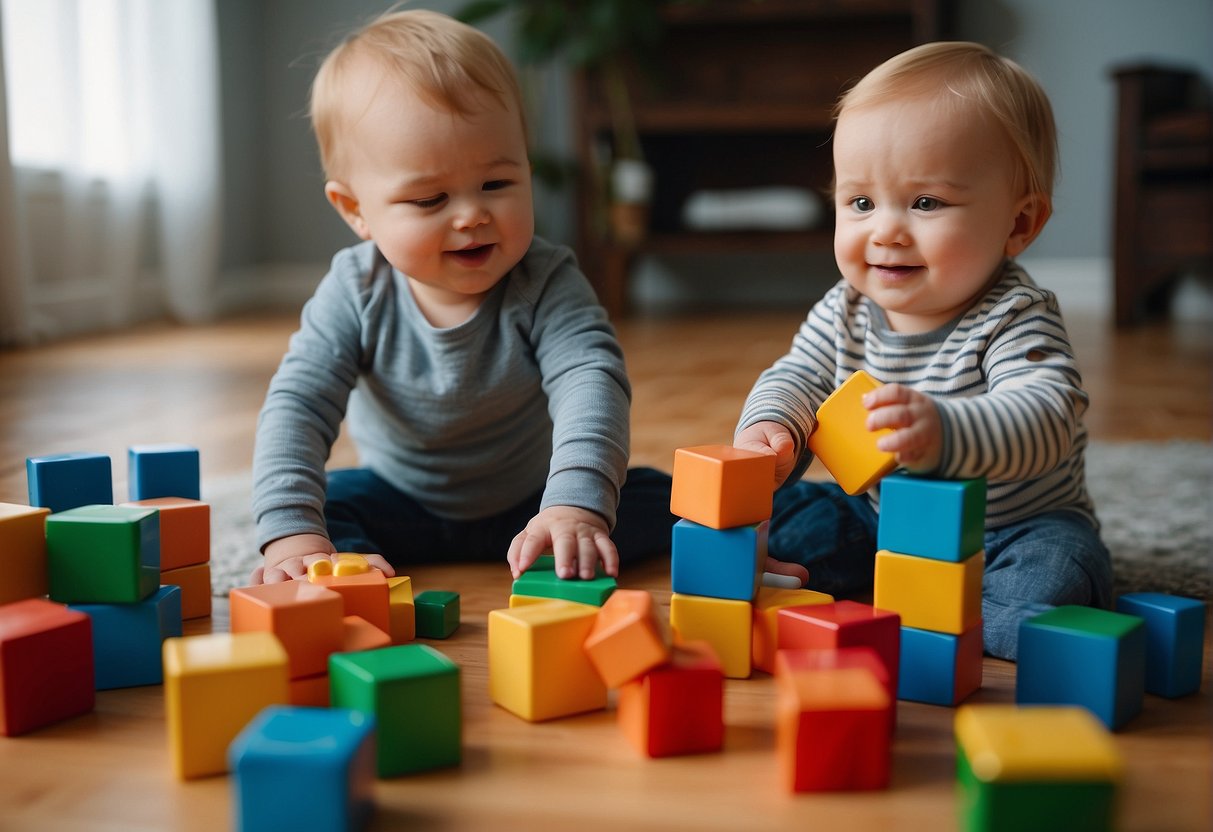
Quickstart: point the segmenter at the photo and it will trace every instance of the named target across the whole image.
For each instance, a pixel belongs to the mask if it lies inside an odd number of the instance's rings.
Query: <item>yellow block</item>
[[[226,755],[228,745],[252,718],[267,705],[290,703],[287,653],[275,636],[266,632],[209,634],[165,639],[163,646],[165,709],[170,755],[175,773],[183,779],[223,773],[228,770]]]
[[[598,607],[559,600],[549,602],[491,611],[488,618],[489,691],[492,701],[528,721],[536,722],[603,708],[607,705],[607,689],[582,647],[597,620]]]
[[[981,619],[982,582],[985,552],[979,552],[958,563],[900,554],[882,550],[876,554],[873,607],[899,613],[902,626],[959,635],[978,624]]]
[[[1076,706],[965,705],[958,709],[954,725],[956,739],[969,761],[974,776],[985,782],[1050,781],[1118,782],[1123,776],[1123,760],[1112,735],[1104,725],[1086,709]]]
[[[784,589],[768,587],[761,587],[753,604],[752,647],[752,666],[768,673],[774,673],[775,655],[778,647],[777,630],[778,610],[789,607],[826,604],[834,602],[834,596],[806,589]]]
[[[44,596],[48,590],[45,521],[50,509],[14,504],[0,503],[0,604]]]
[[[161,585],[175,585],[180,588],[182,605],[182,617],[186,620],[210,616],[212,610],[211,579],[210,564],[208,562],[161,571],[160,580]]]
[[[644,590],[616,589],[602,606],[592,630],[584,645],[584,649],[608,688],[617,688],[653,668],[670,661],[670,639],[658,614],[651,594]]]
[[[751,602],[674,593],[671,597],[670,620],[676,643],[701,640],[709,643],[716,652],[725,675],[730,678],[748,678],[751,674],[751,659],[753,620],[753,606]]]
[[[397,576],[387,579],[389,595],[389,620],[392,643],[398,645],[415,640],[415,606],[410,576]]]
[[[724,529],[759,523],[771,517],[774,486],[775,456],[735,448],[725,445],[706,445],[677,449],[674,455],[671,500],[671,513],[696,523],[716,529]]]
[[[891,433],[892,428],[873,432],[866,428],[867,410],[862,403],[862,396],[882,385],[862,370],[855,372],[822,403],[816,414],[817,425],[807,442],[810,451],[819,458],[840,486],[851,496],[865,492],[898,466],[894,455],[877,449],[876,442],[879,437]]]

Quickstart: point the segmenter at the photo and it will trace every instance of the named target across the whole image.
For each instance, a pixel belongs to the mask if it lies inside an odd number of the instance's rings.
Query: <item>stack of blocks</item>
[[[981,686],[983,649],[981,608],[984,559],[983,549],[986,490],[984,478],[952,481],[896,474],[882,480],[874,586],[874,606],[899,613],[901,621],[901,668],[897,692],[900,699],[954,707]]]

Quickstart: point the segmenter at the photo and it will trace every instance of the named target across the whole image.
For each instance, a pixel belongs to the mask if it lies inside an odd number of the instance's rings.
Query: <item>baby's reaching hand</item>
[[[940,465],[942,449],[942,423],[936,406],[932,398],[909,387],[896,383],[890,383],[866,394],[862,404],[869,410],[866,426],[870,432],[892,427],[893,433],[878,438],[877,449],[895,454],[898,464],[911,471],[923,473],[935,470]]]
[[[766,454],[773,454],[776,458],[774,488],[778,488],[788,476],[795,466],[795,442],[790,432],[784,425],[771,421],[761,421],[747,426],[735,436],[733,444],[735,448]]]
[[[306,578],[309,566],[315,561],[325,559],[336,560],[336,550],[325,536],[313,534],[299,534],[278,539],[267,545],[264,552],[264,564],[254,569],[250,579],[250,585],[276,583],[294,579]],[[369,565],[390,577],[396,575],[393,567],[379,554],[364,555]]]
[[[618,554],[604,519],[594,512],[570,506],[551,506],[538,513],[512,541],[506,557],[515,580],[532,565],[538,557],[547,550],[554,554],[557,575],[562,578],[580,577],[587,580],[593,578],[600,559],[607,575],[618,577]]]

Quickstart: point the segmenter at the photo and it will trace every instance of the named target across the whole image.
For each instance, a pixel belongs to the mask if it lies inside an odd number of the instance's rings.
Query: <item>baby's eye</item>
[[[502,189],[507,187],[511,184],[509,180],[492,180],[484,183],[483,190],[488,191],[493,191]]]
[[[930,212],[938,209],[943,206],[940,200],[936,198],[928,196],[921,196],[914,201],[914,209],[925,212]]]
[[[865,196],[859,196],[852,199],[850,202],[851,207],[856,211],[862,213],[866,213],[874,210],[874,202],[869,198]]]
[[[443,193],[430,197],[419,199],[409,200],[409,203],[417,207],[424,209],[434,208],[442,204],[446,199],[446,194]]]

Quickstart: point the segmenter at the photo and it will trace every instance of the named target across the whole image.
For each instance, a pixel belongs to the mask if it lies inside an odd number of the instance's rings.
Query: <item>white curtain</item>
[[[0,343],[26,343],[84,331],[125,326],[140,319],[167,314],[184,321],[203,321],[215,313],[215,284],[219,255],[220,147],[218,50],[214,0],[0,0],[4,73],[0,79],[0,191]]]

